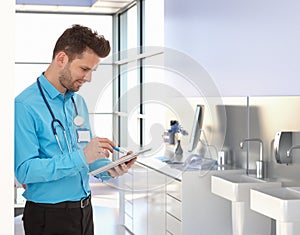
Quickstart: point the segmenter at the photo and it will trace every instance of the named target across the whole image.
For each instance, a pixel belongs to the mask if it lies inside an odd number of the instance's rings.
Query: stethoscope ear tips
[[[84,125],[84,118],[78,115],[74,118],[74,120],[73,121],[75,125],[79,127]]]

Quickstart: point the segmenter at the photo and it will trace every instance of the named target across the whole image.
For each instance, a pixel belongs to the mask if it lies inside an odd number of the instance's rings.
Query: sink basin
[[[250,189],[253,188],[277,187],[281,187],[281,182],[264,179],[259,179],[254,176],[242,174],[225,174],[220,176],[212,176],[212,185],[211,189],[213,193],[231,201],[236,202],[250,202]]]
[[[232,227],[232,235],[260,235],[271,234],[271,219],[254,211],[250,209],[250,189],[258,189],[270,187],[281,187],[281,182],[274,181],[266,179],[259,179],[254,176],[242,174],[225,174],[218,176],[212,176],[211,181],[211,191],[215,194],[230,201],[231,201]]]
[[[296,221],[300,222],[300,187],[284,187],[280,188],[268,188],[251,190],[251,197],[250,201],[251,209],[276,220],[284,222],[291,222]]]

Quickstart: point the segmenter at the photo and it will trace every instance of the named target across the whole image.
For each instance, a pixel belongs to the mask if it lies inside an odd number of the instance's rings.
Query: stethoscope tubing
[[[58,136],[55,125],[55,123],[58,123],[58,126],[62,129],[64,137],[68,150],[69,153],[71,153],[71,149],[67,136],[66,131],[63,125],[60,120],[56,118],[51,108],[49,103],[46,98],[40,83],[39,78],[37,80],[37,84],[42,97],[44,102],[46,105],[50,113],[52,118],[51,127],[53,133],[55,137],[57,143],[62,154],[63,152],[63,150],[60,142]],[[76,115],[78,115],[77,108],[74,100],[72,96],[71,98],[75,108]]]

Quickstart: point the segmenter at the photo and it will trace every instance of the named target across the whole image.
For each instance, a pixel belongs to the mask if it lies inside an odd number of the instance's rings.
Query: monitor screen
[[[188,151],[191,152],[197,147],[199,141],[202,128],[204,113],[204,105],[200,105],[198,104],[196,108],[196,109],[193,122],[190,138],[189,142]]]

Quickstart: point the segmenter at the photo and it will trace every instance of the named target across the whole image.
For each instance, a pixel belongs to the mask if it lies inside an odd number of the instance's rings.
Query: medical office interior
[[[299,13],[300,5],[299,1],[267,0],[262,1],[208,0],[138,0],[46,1],[44,5],[36,5],[38,1],[30,0],[18,0],[13,5],[15,35],[13,63],[14,75],[13,97],[35,80],[51,61],[53,44],[64,29],[75,23],[85,25],[98,31],[111,41],[113,50],[109,56],[101,62],[90,83],[85,85],[79,92],[86,98],[94,134],[111,138],[121,146],[132,149],[151,147],[151,151],[140,156],[132,169],[122,177],[103,183],[91,178],[94,211],[95,234],[144,234],[223,235],[274,234],[281,235],[300,234],[300,99],[299,64],[300,46]],[[14,217],[7,223],[13,226],[13,234],[23,234],[21,217],[23,208],[22,187],[15,181],[13,194],[14,202],[7,208],[10,212],[0,212]],[[9,151],[9,158],[13,158],[13,151]]]

